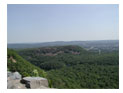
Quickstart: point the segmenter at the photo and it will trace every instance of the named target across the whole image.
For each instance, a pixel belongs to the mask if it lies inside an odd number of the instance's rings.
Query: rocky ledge
[[[7,72],[7,88],[10,89],[48,89],[49,88],[48,85],[48,80],[46,78],[38,77],[26,77],[22,78],[22,76],[17,72],[11,73],[13,72]]]

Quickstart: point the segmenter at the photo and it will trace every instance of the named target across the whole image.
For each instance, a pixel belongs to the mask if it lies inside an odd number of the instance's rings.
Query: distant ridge
[[[77,45],[87,48],[85,47],[90,47],[92,44],[92,46],[96,44],[100,45],[104,44],[102,45],[106,44],[117,45],[119,44],[119,40],[94,40],[90,41],[59,41],[49,42],[35,43],[19,43],[7,44],[8,49],[9,48],[16,49],[31,48],[35,48],[49,46],[56,46],[71,45]]]

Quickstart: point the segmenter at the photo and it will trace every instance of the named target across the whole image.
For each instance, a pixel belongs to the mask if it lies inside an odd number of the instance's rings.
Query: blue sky
[[[80,41],[87,40],[107,40],[118,39],[119,25],[119,6],[115,4],[107,4],[103,5],[99,4],[98,5],[84,4],[77,4],[79,5],[74,4],[72,5],[68,4],[64,5],[60,4],[54,5],[46,4],[48,5],[43,4],[43,5],[38,4],[36,5],[10,5],[9,3],[7,11],[8,22],[7,25],[8,25],[7,29],[8,33],[8,43],[26,43],[43,42],[62,41],[77,41],[82,40]]]

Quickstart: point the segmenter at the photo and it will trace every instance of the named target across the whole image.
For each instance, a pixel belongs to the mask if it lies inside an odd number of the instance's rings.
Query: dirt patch
[[[12,56],[8,59],[10,60],[14,63],[16,63],[16,61]]]

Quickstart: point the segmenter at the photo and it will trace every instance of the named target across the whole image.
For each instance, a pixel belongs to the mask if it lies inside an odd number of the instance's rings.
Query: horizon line
[[[40,42],[25,42],[21,43],[23,42],[17,43],[6,43],[9,44],[33,44],[42,43],[46,43],[59,42],[72,42],[85,41],[104,41],[117,40],[119,41],[119,39],[107,39],[105,40],[77,40],[65,41],[52,41]]]

